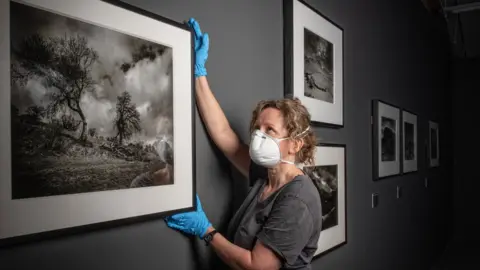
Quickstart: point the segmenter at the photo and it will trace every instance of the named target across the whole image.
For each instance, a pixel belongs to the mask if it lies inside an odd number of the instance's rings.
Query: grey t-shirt
[[[230,225],[229,232],[231,240],[237,245],[248,250],[252,250],[258,240],[271,249],[280,259],[282,263],[282,269],[311,269],[310,263],[316,250],[321,230],[321,205],[320,194],[310,178],[305,175],[299,175],[291,181],[262,201],[260,197],[268,178],[268,171],[251,161],[249,177],[253,185],[248,196],[237,212]]]

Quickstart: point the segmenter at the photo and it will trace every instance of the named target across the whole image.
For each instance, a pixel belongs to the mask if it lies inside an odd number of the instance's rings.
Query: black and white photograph
[[[346,215],[346,145],[340,144],[330,144],[322,143],[317,145],[315,157],[315,164],[301,165],[300,168],[313,180],[316,187],[320,192],[322,207],[322,231],[318,243],[318,248],[315,254],[316,257],[341,246],[347,242]]]
[[[414,172],[418,170],[417,143],[417,115],[413,113],[403,110],[402,113],[402,121],[403,125],[402,132],[402,143],[403,147],[402,156],[402,172],[405,173]]]
[[[395,120],[387,117],[381,116],[381,123],[382,127],[381,129],[382,133],[381,144],[381,149],[382,161],[395,161],[396,155],[396,136],[397,138],[396,122]]]
[[[341,129],[344,125],[343,86],[343,28],[316,9],[302,1],[294,0],[284,0],[284,59],[284,95],[288,97],[297,96],[307,108],[311,115],[311,120],[315,125]]]
[[[318,99],[326,102],[333,103],[334,99],[333,84],[333,44],[309,30],[305,27],[304,34],[304,49],[305,57],[304,55],[305,90],[304,95],[307,97]]]
[[[440,154],[439,143],[439,127],[438,123],[431,121],[429,121],[429,163],[430,167],[438,167],[439,165]]]
[[[414,126],[413,124],[408,122],[404,122],[405,142],[404,146],[405,156],[405,160],[414,160],[415,158],[415,154],[414,147],[415,149],[414,132]]]
[[[324,166],[314,166],[304,167],[304,170],[311,179],[316,182],[317,187],[320,187],[320,191],[322,202],[322,231],[334,226],[338,225],[338,165],[326,165]]]
[[[401,124],[401,116],[400,109],[397,107],[388,103],[378,100],[372,100],[372,126],[373,168],[373,179],[376,180],[400,174],[401,160],[400,136]]]
[[[94,25],[19,3],[11,2],[11,76],[12,174],[12,198],[17,199],[160,185],[173,184],[173,154],[172,141],[173,137],[172,60],[172,48]]]
[[[186,25],[133,8],[127,4],[91,0],[79,1],[70,0],[62,1],[18,0],[1,3],[1,15],[9,17],[9,25],[2,26],[2,39],[9,40],[8,48],[1,48],[2,59],[9,59],[1,75],[4,85],[1,99],[2,121],[0,140],[0,145],[8,145],[9,151],[1,158],[10,162],[1,165],[3,172],[1,186],[2,205],[0,209],[3,218],[0,222],[0,239],[5,238],[138,216],[190,209],[194,207],[194,185],[192,73],[192,32]],[[39,220],[32,212],[41,213],[45,216],[54,216],[56,220]],[[178,159],[182,162],[182,170],[174,169]],[[93,8],[100,12],[87,12]]]

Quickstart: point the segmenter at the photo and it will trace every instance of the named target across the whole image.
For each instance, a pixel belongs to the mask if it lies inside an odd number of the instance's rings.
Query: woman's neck
[[[301,171],[294,165],[283,163],[275,167],[268,170],[268,185],[269,189],[271,189],[275,190],[281,187],[291,181],[293,178],[301,173]]]

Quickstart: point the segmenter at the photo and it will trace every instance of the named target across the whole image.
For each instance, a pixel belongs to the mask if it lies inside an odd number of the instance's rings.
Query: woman
[[[312,163],[315,149],[315,134],[309,129],[310,115],[303,105],[296,99],[261,101],[253,113],[251,124],[252,139],[249,146],[243,145],[231,128],[222,110],[211,92],[206,77],[205,63],[208,56],[209,38],[207,33],[202,34],[199,25],[193,18],[187,22],[194,29],[196,57],[195,68],[196,99],[200,114],[206,125],[209,134],[217,146],[240,172],[255,182],[247,197],[231,222],[229,228],[229,235],[225,237],[216,231],[206,216],[197,195],[197,211],[179,214],[166,218],[168,226],[199,237],[206,240],[224,262],[234,269],[311,269],[310,262],[316,250],[321,228],[321,205],[319,192],[310,178],[294,164],[301,163]]]

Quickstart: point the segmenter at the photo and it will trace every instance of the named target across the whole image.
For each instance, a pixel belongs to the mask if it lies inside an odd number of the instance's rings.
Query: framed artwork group
[[[185,25],[115,0],[8,0],[0,3],[1,16],[7,23],[1,24],[0,77],[1,88],[0,97],[0,147],[0,176],[0,243],[61,231],[119,223],[150,216],[157,217],[195,209],[195,178],[193,74],[194,58],[193,32]],[[331,127],[343,127],[343,29],[302,1],[285,0],[285,94],[299,97],[311,112],[312,122]],[[319,144],[317,151],[317,164],[304,168],[315,181],[322,196],[322,232],[316,256],[346,243],[346,146],[339,144]],[[176,164],[182,164],[180,169],[176,169]]]
[[[135,218],[163,216],[196,209],[194,126],[194,46],[192,30],[186,25],[114,0],[10,0],[0,2],[0,13],[7,23],[0,24],[0,85],[0,124],[0,188],[0,242],[26,236],[73,228],[126,221]],[[312,123],[333,128],[344,128],[344,105],[343,28],[301,0],[284,0],[284,95],[290,97],[298,97],[310,112]],[[345,144],[318,143],[315,164],[302,167],[315,183],[322,200],[322,230],[315,258],[347,243],[347,153]],[[373,158],[374,180],[418,171],[418,119],[416,114],[379,100],[372,102]],[[439,125],[429,121],[429,167],[439,166]]]
[[[380,100],[373,100],[372,105],[372,130],[373,176],[375,181],[384,178],[396,175],[410,173],[418,171],[418,116],[410,111],[400,109],[396,106]],[[435,167],[439,165],[439,140],[438,123],[429,120],[429,149],[428,162],[430,167]]]
[[[298,97],[311,114],[311,122],[316,125],[334,128],[344,128],[344,122],[343,47],[343,28],[305,2],[297,0],[283,0],[284,24],[284,85],[285,97]],[[346,226],[346,145],[321,143],[317,147],[316,162],[315,166],[303,166],[304,171],[313,179],[322,197],[322,230],[315,255],[317,257],[347,243]]]
[[[0,111],[0,161],[0,241],[59,230],[124,221],[135,218],[170,214],[195,209],[195,178],[193,74],[193,32],[185,25],[141,10],[118,1],[82,0],[12,0],[0,2],[0,17],[5,19],[0,31]],[[181,169],[177,169],[176,164],[181,164]]]

